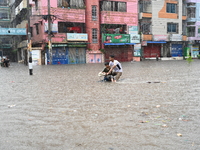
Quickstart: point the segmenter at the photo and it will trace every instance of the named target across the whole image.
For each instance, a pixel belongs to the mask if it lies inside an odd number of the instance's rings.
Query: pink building
[[[114,54],[119,61],[129,61],[133,60],[134,44],[136,43],[140,43],[140,37],[138,34],[137,0],[119,0],[121,1],[114,0],[110,1],[90,0],[50,0],[50,7],[51,5],[50,13],[52,22],[51,26],[52,56],[52,64],[66,64],[89,63],[99,63],[107,61],[109,55]],[[43,65],[45,60],[49,61],[48,40],[48,0],[34,0],[31,2],[32,14],[30,21],[31,31],[32,49],[41,49],[41,59]]]

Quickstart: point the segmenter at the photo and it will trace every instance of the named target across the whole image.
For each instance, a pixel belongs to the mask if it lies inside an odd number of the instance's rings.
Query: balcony
[[[184,41],[188,41],[187,38],[187,36],[183,36],[182,39]]]
[[[152,39],[153,36],[150,34],[146,35],[148,34],[142,34],[142,41],[152,41],[153,37]]]
[[[140,13],[139,15],[139,19],[146,18],[152,18],[152,13]]]

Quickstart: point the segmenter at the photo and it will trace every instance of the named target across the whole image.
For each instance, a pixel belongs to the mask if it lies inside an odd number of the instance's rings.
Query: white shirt
[[[111,68],[116,65],[115,69],[114,67],[113,70],[115,72],[123,72],[122,67],[120,62],[116,60],[112,61],[114,62],[110,61],[109,64],[109,65]]]

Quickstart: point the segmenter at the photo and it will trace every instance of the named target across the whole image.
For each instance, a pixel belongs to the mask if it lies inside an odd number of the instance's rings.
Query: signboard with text
[[[166,35],[154,35],[153,38],[154,41],[168,41],[168,36]]]
[[[131,34],[138,34],[138,26],[128,26],[128,33]]]
[[[140,35],[136,34],[130,34],[130,42],[133,43],[140,43]]]
[[[128,34],[104,34],[103,37],[103,43],[130,43],[130,35]]]
[[[182,41],[182,35],[178,34],[172,34],[170,38],[171,41]]]
[[[88,41],[88,35],[84,33],[67,33],[67,40],[70,41]]]
[[[26,28],[0,28],[0,35],[27,35]]]

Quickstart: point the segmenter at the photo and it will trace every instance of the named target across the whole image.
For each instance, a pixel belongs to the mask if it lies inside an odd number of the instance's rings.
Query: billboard
[[[27,35],[26,28],[0,28],[0,35]]]
[[[88,35],[84,33],[67,33],[67,41],[88,41]]]
[[[130,43],[130,35],[128,34],[104,34],[103,37],[103,43]]]

